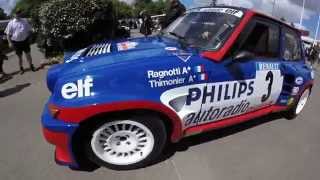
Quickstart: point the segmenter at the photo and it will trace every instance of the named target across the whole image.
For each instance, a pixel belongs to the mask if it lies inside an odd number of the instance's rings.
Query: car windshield
[[[243,16],[243,12],[239,10],[227,8],[201,8],[199,9],[195,9],[188,12],[184,15],[171,24],[168,28],[163,31],[163,34],[167,36],[173,36],[178,39],[182,43],[188,46],[198,48],[202,50],[216,50],[220,48],[224,43],[230,35]]]

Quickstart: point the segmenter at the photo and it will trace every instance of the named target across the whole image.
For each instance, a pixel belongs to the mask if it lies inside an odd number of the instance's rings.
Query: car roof
[[[275,17],[271,16],[259,11],[254,9],[250,9],[246,8],[233,6],[222,5],[218,5],[216,6],[206,6],[198,7],[190,9],[188,10],[192,10],[204,8],[227,8],[234,9],[242,11],[246,14],[246,13],[251,12],[255,15],[257,15],[268,19],[272,21],[276,22],[289,28],[293,30],[301,35],[301,31],[294,27],[289,23],[281,20]]]
[[[251,11],[252,12],[256,15],[261,16],[273,21],[285,26],[290,29],[295,31],[300,34],[301,34],[301,31],[290,24],[290,23],[277,18],[266,14],[262,12],[256,11],[258,10],[251,9],[247,9],[247,11]]]
[[[233,9],[240,10],[244,12],[248,11],[248,9],[246,8],[231,6],[222,5],[219,5],[215,6],[202,6],[189,9],[188,10],[188,11],[193,10],[205,8],[228,8]]]

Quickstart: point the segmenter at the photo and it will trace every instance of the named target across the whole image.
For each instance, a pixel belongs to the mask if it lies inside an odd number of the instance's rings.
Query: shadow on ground
[[[36,67],[36,71],[43,70],[41,69],[49,68],[54,65],[60,64],[60,62],[58,61],[53,60],[51,61],[46,63],[42,63],[37,69]]]
[[[12,76],[8,75],[6,76],[4,76],[0,78],[0,84],[2,84],[12,79]]]
[[[230,136],[245,130],[273,121],[278,120],[283,118],[283,114],[279,113],[276,113],[254,119],[253,120],[229,127],[211,131],[197,135],[188,137],[183,139],[178,143],[174,144],[170,144],[161,157],[153,164],[156,164],[166,160],[173,156],[176,152],[180,152],[187,151],[190,147],[195,146],[209,142],[226,137]]]
[[[211,131],[201,134],[189,137],[182,139],[179,143],[173,144],[169,144],[162,155],[151,166],[157,164],[166,160],[172,157],[176,152],[181,152],[186,151],[190,148],[188,147],[196,146],[202,144],[222,138],[227,137],[245,130],[273,121],[283,118],[283,115],[280,113],[275,113],[273,114],[254,119],[250,121],[229,127],[218,130]],[[83,160],[81,164],[82,168],[81,169],[77,169],[75,170],[92,172],[99,168],[99,167],[95,166],[90,163],[86,164]]]
[[[31,72],[31,69],[30,68],[26,68],[26,70],[25,68],[23,73],[22,74],[20,70],[9,73],[7,74],[11,77],[18,75],[22,75],[26,73]],[[35,70],[38,71],[38,69]]]
[[[32,84],[28,83],[24,83],[26,84],[16,85],[15,87],[11,88],[1,91],[0,92],[0,98],[6,97],[17,93],[30,86]]]
[[[275,113],[269,115],[254,119],[250,121],[236,125],[221,129],[207,132],[205,133],[189,137],[183,139],[178,143],[173,145],[172,150],[169,146],[167,153],[171,154],[170,153],[170,151],[174,153],[178,151],[184,151],[188,150],[189,147],[198,145],[202,144],[222,138],[227,137],[245,130],[273,121],[283,118],[283,115],[280,113]]]

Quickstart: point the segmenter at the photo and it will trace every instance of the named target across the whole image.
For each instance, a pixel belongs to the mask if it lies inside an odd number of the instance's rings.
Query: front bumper
[[[62,165],[66,165],[70,167],[76,168],[79,166],[78,165],[74,157],[74,155],[72,149],[72,142],[71,142],[73,134],[78,127],[78,124],[68,123],[66,123],[60,120],[54,118],[50,113],[48,107],[48,105],[46,105],[42,115],[43,134],[46,140],[51,144],[55,145],[55,159],[58,164]]]

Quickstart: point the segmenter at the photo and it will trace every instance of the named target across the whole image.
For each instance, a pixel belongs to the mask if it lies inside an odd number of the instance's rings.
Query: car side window
[[[247,51],[253,53],[256,57],[269,58],[275,58],[279,57],[280,51],[279,53],[280,31],[280,27],[276,24],[271,23],[263,21],[259,18],[251,21],[244,31],[240,34],[240,37],[236,43],[236,52]]]
[[[298,61],[303,59],[302,56],[301,42],[297,33],[292,30],[288,28],[285,28],[284,33],[284,43],[283,57],[285,60],[292,61]]]

